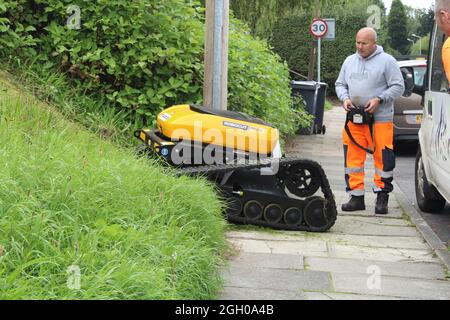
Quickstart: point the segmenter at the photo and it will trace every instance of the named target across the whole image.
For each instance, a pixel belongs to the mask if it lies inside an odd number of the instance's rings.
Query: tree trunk
[[[310,56],[309,61],[310,62],[308,68],[308,80],[310,81],[314,79],[314,75],[316,62],[317,48],[317,41],[313,40],[311,42]]]

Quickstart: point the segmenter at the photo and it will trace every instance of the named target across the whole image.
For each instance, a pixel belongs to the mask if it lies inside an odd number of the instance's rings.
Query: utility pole
[[[227,110],[227,100],[228,46],[229,12],[229,0],[206,0],[206,19],[205,42],[205,53],[204,60],[205,70],[203,94],[204,105],[214,109],[223,110]]]
[[[423,54],[420,52],[422,52],[421,37],[414,34],[411,34],[411,36],[417,38],[419,41],[419,55]]]

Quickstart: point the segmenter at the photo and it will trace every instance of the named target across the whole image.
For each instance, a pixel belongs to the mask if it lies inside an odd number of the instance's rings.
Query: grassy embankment
[[[51,107],[20,91],[5,79],[5,74],[0,73],[0,299],[213,299],[222,284],[216,270],[222,262],[221,253],[225,246],[223,234],[225,225],[221,212],[221,204],[212,188],[203,181],[175,177],[172,173],[145,159],[139,159],[131,152],[103,139],[68,121]]]

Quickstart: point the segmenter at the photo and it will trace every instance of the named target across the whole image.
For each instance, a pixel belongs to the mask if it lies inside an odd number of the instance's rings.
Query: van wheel
[[[416,158],[415,165],[415,186],[416,200],[418,205],[421,210],[425,212],[434,213],[441,212],[445,206],[446,202],[439,192],[437,191],[435,187],[428,182],[425,172],[422,158],[420,146],[419,146]]]

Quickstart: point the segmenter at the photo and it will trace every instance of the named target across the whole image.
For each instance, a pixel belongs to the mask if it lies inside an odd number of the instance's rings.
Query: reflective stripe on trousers
[[[375,123],[373,127],[373,134],[375,146],[374,159],[375,166],[374,183],[374,192],[391,192],[393,189],[392,180],[393,182],[393,171],[395,167],[395,156],[393,150],[393,122],[386,123]],[[365,178],[364,168],[367,152],[353,144],[344,129],[342,133],[344,148],[345,170],[346,189],[349,194],[357,196],[364,195],[364,176]],[[369,126],[365,124],[363,125],[355,125],[349,121],[348,126],[354,138],[361,146],[365,147],[374,148]]]

